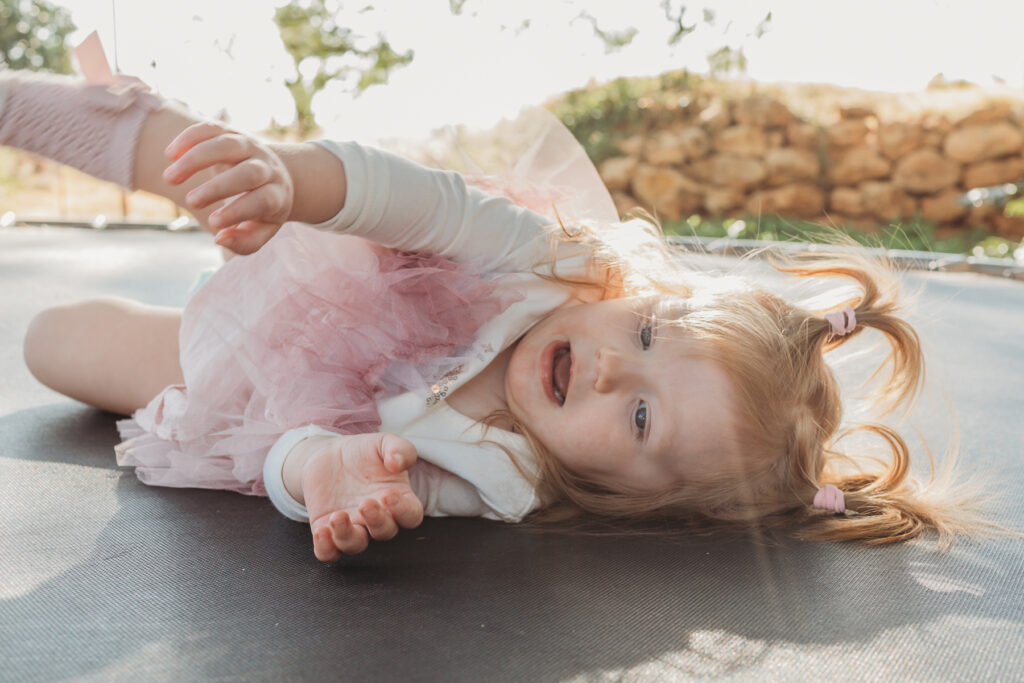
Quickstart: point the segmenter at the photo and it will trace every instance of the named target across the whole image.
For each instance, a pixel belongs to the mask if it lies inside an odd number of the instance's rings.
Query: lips
[[[558,406],[563,406],[571,381],[572,359],[569,342],[563,341],[555,341],[544,348],[540,360],[540,379],[544,392],[553,403]]]

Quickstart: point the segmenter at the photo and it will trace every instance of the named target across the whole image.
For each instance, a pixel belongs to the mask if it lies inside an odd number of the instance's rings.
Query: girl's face
[[[562,307],[538,323],[525,334],[512,353],[505,377],[505,395],[510,410],[559,461],[575,473],[605,485],[642,491],[657,491],[674,488],[694,478],[725,472],[735,465],[735,448],[731,448],[733,391],[725,371],[715,362],[699,355],[701,345],[678,326],[659,323],[660,299],[628,298]]]

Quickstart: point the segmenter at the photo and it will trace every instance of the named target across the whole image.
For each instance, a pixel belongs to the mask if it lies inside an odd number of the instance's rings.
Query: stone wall
[[[950,230],[978,224],[1009,237],[1024,238],[1024,218],[1008,218],[991,205],[968,209],[958,200],[968,189],[1024,179],[1024,102],[1009,100],[986,101],[970,112],[955,117],[935,111],[883,117],[869,106],[847,106],[838,110],[835,122],[820,125],[797,117],[775,96],[756,94],[729,103],[718,100],[700,108],[681,109],[678,120],[656,131],[627,138],[619,144],[620,155],[605,159],[598,168],[622,213],[639,206],[668,221],[691,215],[737,217],[771,214],[874,229],[891,221],[920,216]]]

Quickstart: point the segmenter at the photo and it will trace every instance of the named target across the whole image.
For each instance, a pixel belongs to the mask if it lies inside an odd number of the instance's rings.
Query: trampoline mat
[[[479,681],[483,680],[820,679],[1020,679],[1024,673],[1024,542],[1014,538],[961,543],[942,555],[921,542],[873,549],[847,545],[683,537],[600,537],[553,534],[474,519],[430,519],[419,528],[331,566],[314,559],[307,529],[278,515],[267,501],[223,492],[148,488],[114,464],[115,416],[63,398],[36,383],[22,363],[21,338],[32,315],[46,306],[90,296],[122,295],[157,304],[181,305],[198,273],[220,260],[207,235],[44,228],[0,229],[0,511],[0,680],[334,679]],[[1004,497],[991,508],[995,520],[1024,529],[1021,415],[1024,408],[1024,283],[971,274],[909,273],[905,279],[922,293],[913,317],[927,345],[931,386],[913,418],[936,452],[942,451],[959,419],[962,468],[989,474]]]

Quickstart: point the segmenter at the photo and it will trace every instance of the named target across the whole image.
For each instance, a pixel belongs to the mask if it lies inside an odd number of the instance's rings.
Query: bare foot
[[[325,438],[318,449],[309,456],[302,468],[302,492],[309,516],[316,558],[325,562],[335,561],[343,554],[355,554],[365,550],[371,538],[378,541],[393,538],[400,528],[414,528],[422,522],[423,514],[422,504],[412,491],[407,470],[416,460],[416,449],[410,442],[393,434],[374,433]]]

